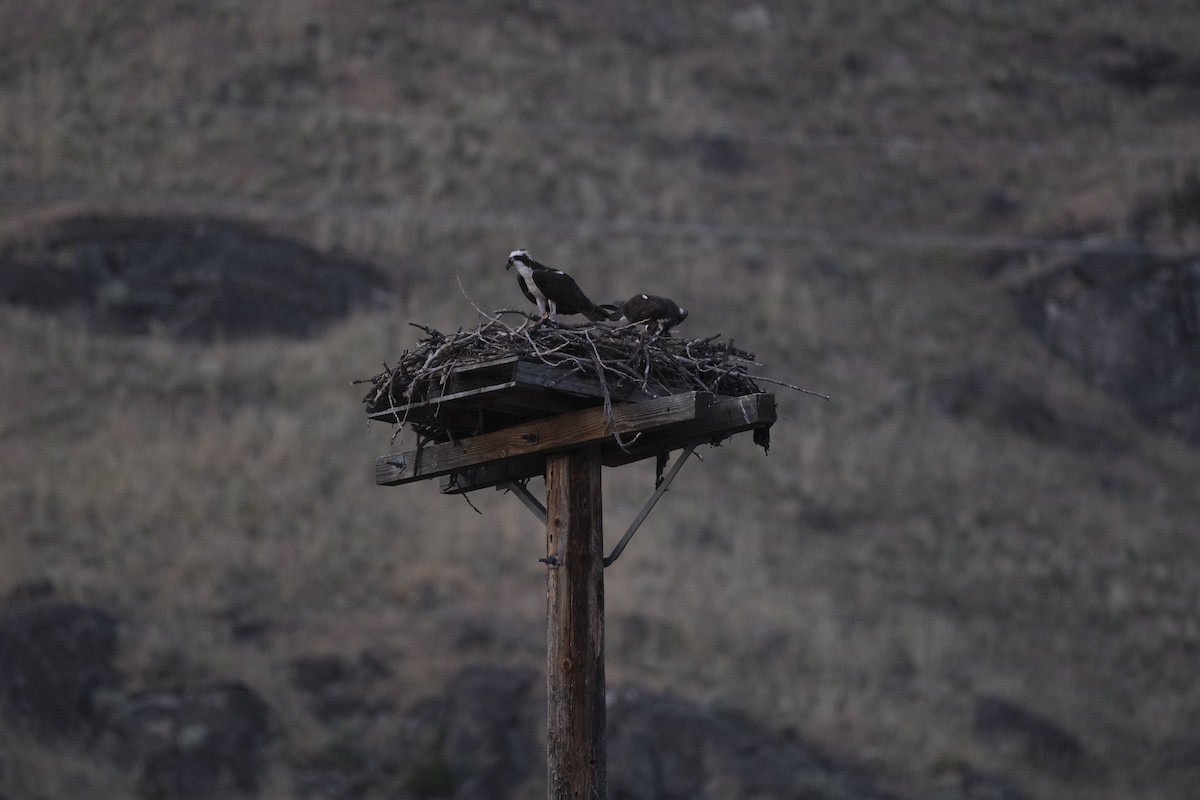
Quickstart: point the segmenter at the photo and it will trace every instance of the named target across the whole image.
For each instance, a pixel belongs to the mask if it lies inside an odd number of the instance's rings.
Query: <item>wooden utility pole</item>
[[[596,444],[547,457],[545,471],[547,490],[547,603],[548,625],[547,668],[548,710],[547,747],[548,798],[552,800],[605,800],[607,796],[605,731],[606,723],[604,659],[603,546],[601,477],[601,448]]]
[[[445,430],[447,441],[421,443],[413,450],[377,457],[374,474],[379,485],[397,485],[438,477],[444,478],[443,493],[467,492],[494,486],[510,489],[546,523],[547,602],[548,790],[549,800],[607,800],[602,496],[601,466],[618,466],[684,449],[683,454],[608,558],[612,564],[697,443],[716,443],[736,433],[751,430],[766,432],[776,420],[774,395],[762,393],[728,396],[687,389],[653,397],[626,387],[616,403],[607,386],[563,368],[552,368],[513,356],[464,366],[443,377],[436,392],[427,399],[370,413],[368,417],[402,425],[407,422]],[[544,509],[524,485],[531,478],[544,475],[548,500]]]

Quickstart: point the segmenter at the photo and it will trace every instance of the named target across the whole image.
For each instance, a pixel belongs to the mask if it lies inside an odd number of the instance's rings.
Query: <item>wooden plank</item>
[[[556,413],[562,413],[599,405],[601,401],[591,398],[539,389],[521,387],[518,383],[518,388],[495,398],[494,402],[489,402],[487,408],[512,415],[518,419],[523,420]]]
[[[407,419],[425,421],[436,415],[438,406],[468,399],[483,399],[484,395],[499,393],[516,388],[517,384],[514,380],[481,387],[473,388],[439,396],[434,400],[423,401],[405,404],[366,415],[369,419],[396,422]],[[433,413],[418,413],[428,409]]]
[[[442,477],[440,484],[440,491],[445,494],[459,494],[493,486],[509,480],[522,480],[544,475],[546,457],[542,454],[535,454],[467,467],[450,473]]]
[[[547,796],[556,800],[603,800],[607,798],[602,501],[600,447],[595,444],[546,458],[547,503],[547,729]]]
[[[448,394],[472,388],[479,388],[495,383],[502,383],[514,380],[520,360],[519,356],[506,356],[495,359],[472,363],[453,369],[447,382]]]
[[[602,406],[546,418],[453,442],[431,445],[419,449],[381,457],[376,460],[376,483],[382,485],[395,485],[439,476],[485,463],[534,454],[545,454],[604,441],[615,432],[626,435],[688,421],[706,415],[713,402],[711,393],[691,392],[643,402],[612,405],[611,420]]]
[[[520,355],[508,355],[482,361],[478,361],[465,364],[455,369],[456,374],[463,375],[476,372],[487,371],[507,365],[515,364],[521,360]]]
[[[604,388],[599,379],[591,375],[574,372],[568,369],[552,367],[536,362],[522,361],[518,363],[514,378],[520,385],[535,386],[554,391],[602,400],[604,395]],[[654,399],[656,395],[649,394],[631,383],[623,383],[610,380],[607,386],[611,400],[633,400]],[[664,389],[657,397],[672,394]]]
[[[625,451],[614,444],[604,446],[603,462],[605,466],[619,466],[679,448],[696,441],[719,441],[738,433],[758,428],[769,428],[777,419],[775,396],[770,393],[757,393],[736,397],[718,397],[704,417],[644,434]]]
[[[692,442],[726,438],[740,432],[757,428],[770,427],[777,419],[775,397],[772,393],[759,393],[738,397],[716,397],[707,413],[702,417],[645,432],[625,451],[610,439],[602,443],[602,463],[606,466],[619,466],[679,449]],[[490,487],[506,480],[521,480],[543,475],[545,461],[537,455],[473,466],[451,474],[442,482],[441,491],[448,494],[457,494]]]
[[[493,408],[522,417],[534,417],[541,411],[560,412],[580,408],[580,397],[601,404],[605,391],[598,378],[509,356],[492,361],[473,364],[453,372],[446,384],[446,393],[436,393],[423,400],[404,404],[368,414],[368,418],[397,424],[402,420],[434,425],[443,408],[463,406]],[[650,394],[631,384],[615,382],[608,386],[610,398],[614,401],[656,399],[655,395]],[[670,394],[664,388],[659,396]]]
[[[574,411],[598,405],[600,401],[538,389],[530,389],[511,382],[485,390],[471,390],[464,393],[461,399],[443,404],[419,404],[408,410],[398,408],[370,414],[368,418],[392,424],[402,422],[439,427],[449,431],[453,438],[462,438],[496,430],[537,418]],[[478,426],[480,419],[491,420],[481,431]]]
[[[369,419],[396,423],[401,420],[425,422],[435,419],[441,405],[455,404],[474,399],[480,403],[489,399],[489,395],[505,393],[519,386],[514,377],[520,360],[520,356],[505,356],[500,358],[467,364],[454,370],[446,381],[444,391],[435,390],[427,399],[403,404],[368,414]]]
[[[554,408],[563,406],[552,393],[592,399],[599,404],[604,398],[605,388],[594,375],[578,373],[563,367],[551,367],[537,361],[524,360],[517,356],[505,356],[500,359],[476,363],[455,369],[445,384],[445,391],[412,403],[403,403],[394,407],[367,414],[368,419],[392,422],[403,419],[407,413],[409,420],[427,421],[432,419],[440,405],[465,404],[491,406],[492,402],[509,401],[514,396],[522,402],[528,401],[535,408]],[[610,380],[607,385],[608,396],[614,401],[640,401],[659,398],[678,393],[679,387],[674,389],[654,383],[647,392],[627,381]],[[535,401],[540,396],[546,396],[545,402]],[[415,412],[422,409],[429,409],[424,415]]]

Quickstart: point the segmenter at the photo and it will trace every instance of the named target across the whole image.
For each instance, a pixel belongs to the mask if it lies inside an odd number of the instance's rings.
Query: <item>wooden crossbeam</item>
[[[736,397],[716,397],[703,415],[643,433],[624,450],[611,438],[602,443],[602,463],[606,466],[620,466],[682,448],[688,444],[709,439],[723,439],[736,433],[772,425],[777,419],[775,397],[772,393],[758,393]],[[535,454],[501,461],[479,464],[452,471],[444,480],[441,489],[442,493],[455,494],[491,487],[509,480],[521,480],[543,475],[545,458]]]
[[[615,433],[627,436],[705,417],[713,405],[713,395],[706,392],[690,392],[641,402],[616,404],[611,407],[611,415],[601,406],[541,419],[454,442],[431,445],[406,452],[379,457],[376,462],[376,482],[380,485],[396,485],[443,475],[483,464],[532,455],[542,455],[603,442]]]

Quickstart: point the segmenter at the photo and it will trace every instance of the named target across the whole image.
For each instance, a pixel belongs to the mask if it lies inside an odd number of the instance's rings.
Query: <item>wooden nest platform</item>
[[[443,491],[462,492],[541,474],[546,454],[593,443],[602,445],[604,464],[617,465],[664,454],[696,442],[717,443],[739,431],[754,430],[754,441],[766,449],[775,415],[774,395],[762,391],[747,369],[758,365],[753,355],[716,336],[692,340],[670,335],[645,335],[639,326],[602,324],[569,325],[535,321],[522,312],[497,312],[473,329],[447,334],[416,324],[426,335],[393,366],[362,382],[372,386],[363,399],[368,418],[411,428],[417,435],[417,450],[381,458],[377,461],[376,482],[389,485],[448,475]],[[501,321],[504,314],[519,314],[523,323],[514,327]]]

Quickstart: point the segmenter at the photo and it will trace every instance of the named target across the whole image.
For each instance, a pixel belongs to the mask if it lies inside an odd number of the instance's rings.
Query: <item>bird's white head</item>
[[[506,265],[506,269],[511,269],[515,262],[526,262],[528,259],[528,254],[526,250],[522,249],[513,250],[509,255],[508,260]]]

